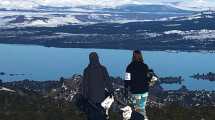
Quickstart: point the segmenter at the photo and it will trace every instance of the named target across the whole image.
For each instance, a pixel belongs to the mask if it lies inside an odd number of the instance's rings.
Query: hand
[[[153,76],[149,83],[150,88],[151,87],[155,85],[155,84],[158,80],[159,79],[155,76]]]
[[[105,97],[112,96],[113,96],[113,92],[115,91],[111,90],[108,90],[110,89],[105,88]]]
[[[152,82],[154,82],[158,81],[158,77],[156,76],[152,76],[151,81]]]
[[[155,85],[155,81],[151,81],[150,83],[149,81],[149,86],[151,87]]]

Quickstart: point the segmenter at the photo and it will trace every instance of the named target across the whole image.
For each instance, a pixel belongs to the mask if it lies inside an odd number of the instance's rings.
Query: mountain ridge
[[[60,0],[62,1],[54,0],[29,0],[25,1],[19,0],[3,0],[0,4],[0,8],[4,8],[9,10],[13,9],[14,10],[18,9],[29,10],[37,9],[41,6],[52,7],[67,7],[71,8],[92,6],[94,9],[97,8],[116,8],[121,6],[125,6],[130,4],[137,5],[168,5],[179,9],[195,11],[199,11],[206,10],[209,8],[214,9],[215,4],[211,1],[207,0],[195,0],[185,1],[175,2],[167,1],[169,2],[159,1],[151,1],[131,0],[119,0],[121,1],[115,0],[108,0],[104,1],[96,0],[71,0],[73,1],[65,0]],[[87,8],[91,9],[90,7]]]

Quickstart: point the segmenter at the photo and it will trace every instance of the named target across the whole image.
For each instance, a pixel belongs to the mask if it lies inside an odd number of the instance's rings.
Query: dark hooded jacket
[[[110,89],[112,89],[112,86],[110,82],[108,73],[105,67],[100,64],[99,59],[96,53],[91,53],[89,57],[90,63],[87,68],[86,67],[84,71],[83,86],[83,96],[89,100],[90,100],[95,103],[101,103],[105,98],[105,88]]]
[[[149,91],[149,85],[150,77],[148,76],[149,70],[148,66],[145,63],[141,62],[132,62],[127,66],[126,73],[130,73],[131,75],[131,80],[127,81],[125,81],[125,87],[129,88],[132,94],[141,94]]]

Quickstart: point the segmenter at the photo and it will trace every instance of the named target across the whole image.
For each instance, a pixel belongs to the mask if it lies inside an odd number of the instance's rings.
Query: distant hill
[[[170,6],[171,5],[152,5],[154,4],[150,5],[140,5],[130,4],[128,5],[118,6],[118,7],[110,9],[104,9],[105,11],[118,12],[144,12],[157,13],[155,12],[160,13],[171,13],[169,14],[174,13],[192,13],[192,11],[185,10]]]
[[[213,52],[215,45],[215,25],[215,11],[205,11],[203,12],[198,12],[194,14],[188,16],[174,17],[170,17],[161,19],[145,21],[134,21],[102,22],[101,23],[102,19],[108,19],[104,16],[102,17],[97,15],[89,17],[83,17],[82,15],[74,17],[69,15],[64,15],[38,16],[30,17],[22,15],[17,16],[6,16],[2,18],[2,24],[6,23],[7,27],[1,27],[2,30],[0,34],[0,43],[25,44],[33,44],[46,46],[59,47],[68,47],[91,48],[102,48],[125,49],[133,49],[156,50],[212,50]],[[85,24],[85,22],[81,22],[87,19],[94,20],[98,22],[89,24]]]

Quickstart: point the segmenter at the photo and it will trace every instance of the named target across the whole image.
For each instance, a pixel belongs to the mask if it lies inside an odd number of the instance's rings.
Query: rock
[[[2,72],[0,72],[0,75],[6,75],[6,73]]]

